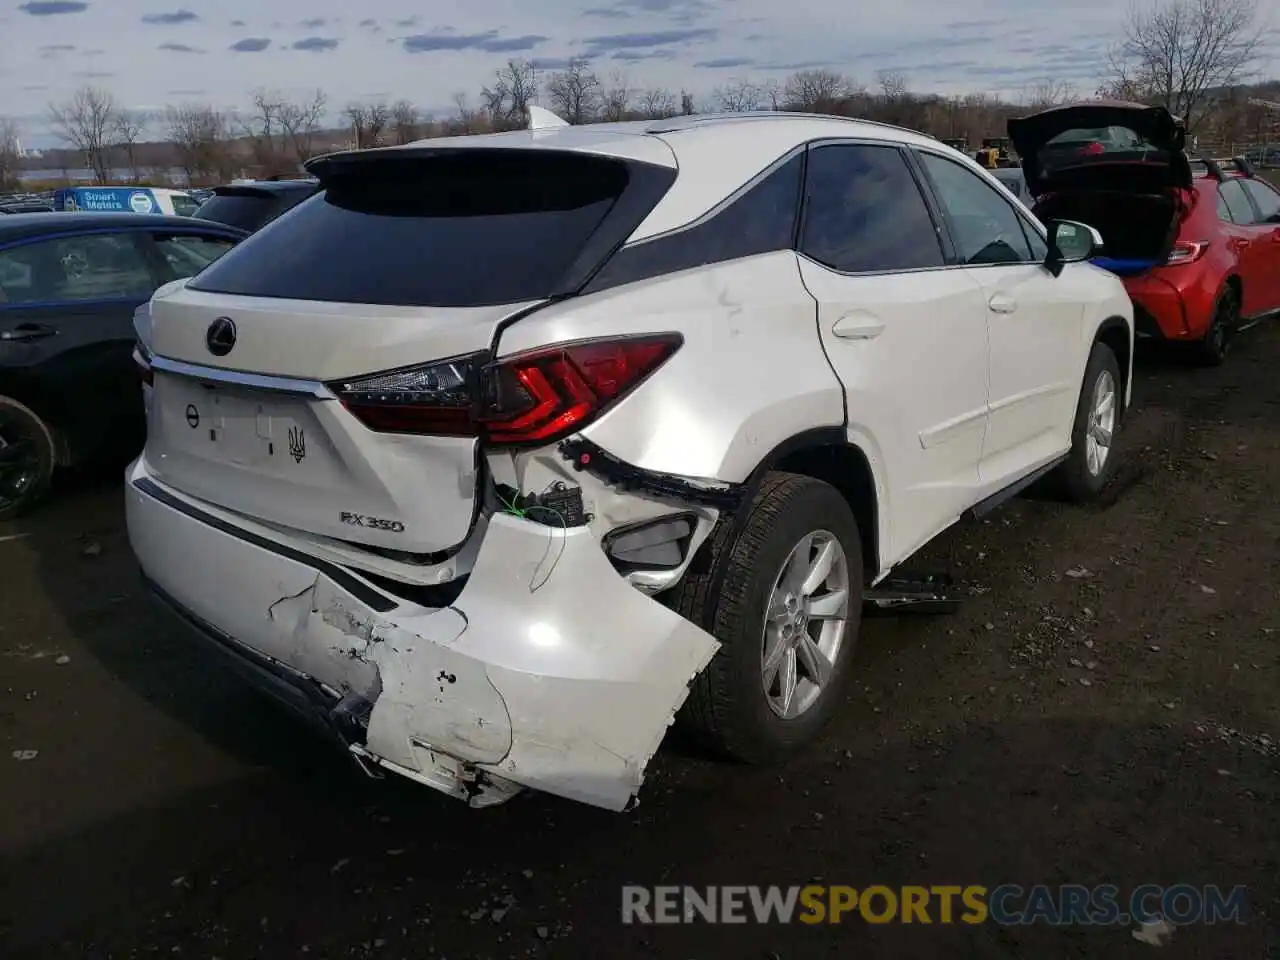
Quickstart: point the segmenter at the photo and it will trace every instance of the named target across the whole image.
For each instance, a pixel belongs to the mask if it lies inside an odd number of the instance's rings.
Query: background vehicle
[[[571,127],[535,112],[539,129],[332,155],[310,162],[324,189],[191,280],[156,292],[146,333],[153,381],[146,450],[129,470],[126,502],[131,543],[154,590],[220,652],[364,759],[481,806],[529,786],[616,810],[630,804],[673,713],[713,747],[747,761],[781,760],[809,741],[844,700],[864,590],[973,508],[985,510],[1043,476],[1076,501],[1096,496],[1108,479],[1130,382],[1131,306],[1118,279],[1084,262],[1097,242],[1089,226],[1059,222],[1051,234],[970,160],[929,137],[885,125],[783,112]]]
[[[199,206],[185,191],[163,188],[116,186],[60,188],[53,193],[53,208],[58,211],[109,212],[131,212],[141,214],[151,214],[191,216]]]
[[[1021,168],[1016,166],[1011,166],[995,169],[990,171],[995,178],[1021,201],[1026,202],[1030,200],[1025,177]]]
[[[21,214],[0,218],[0,519],[17,515],[41,497],[56,465],[69,465],[100,458],[133,456],[141,445],[144,421],[136,370],[131,358],[134,345],[133,313],[162,283],[193,275],[244,237],[244,232],[182,218],[110,213]]]
[[[1009,122],[1009,131],[1024,159],[1024,169],[1038,214],[1048,217],[1068,217],[1094,225],[1104,238],[1106,259],[1097,262],[1121,275],[1134,302],[1138,332],[1142,336],[1193,344],[1203,362],[1222,363],[1235,332],[1280,308],[1280,202],[1280,191],[1252,175],[1246,162],[1189,161],[1184,152],[1185,130],[1164,108],[1104,101],[1061,107]]]
[[[198,218],[223,223],[250,231],[255,231],[315,193],[318,188],[318,181],[311,179],[263,181],[230,184],[215,188],[212,196],[199,207],[195,214]]]
[[[32,213],[41,212],[53,212],[54,208],[51,195],[31,194],[10,194],[8,195],[0,195],[0,214]]]

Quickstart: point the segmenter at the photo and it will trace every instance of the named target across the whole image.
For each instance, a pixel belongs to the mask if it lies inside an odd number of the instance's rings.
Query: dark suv
[[[274,180],[237,183],[216,187],[212,196],[197,209],[194,216],[201,219],[215,221],[249,231],[255,231],[315,193],[318,187],[317,181],[310,179]]]

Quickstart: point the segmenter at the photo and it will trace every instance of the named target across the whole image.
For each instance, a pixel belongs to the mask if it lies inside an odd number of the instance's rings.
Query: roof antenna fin
[[[545,129],[570,126],[567,122],[551,111],[531,104],[527,107],[529,119],[528,129],[533,130]]]

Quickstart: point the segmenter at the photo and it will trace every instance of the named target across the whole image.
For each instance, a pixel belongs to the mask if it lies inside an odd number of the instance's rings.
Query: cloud
[[[312,18],[300,22],[299,26],[309,29],[318,29],[325,26],[327,22],[324,18]]]
[[[78,13],[85,11],[88,7],[88,3],[81,0],[31,0],[21,5],[17,8],[33,16],[47,16]]]
[[[167,95],[172,96],[199,96],[206,95],[208,91],[203,89],[172,89],[167,91]]]
[[[230,25],[233,27],[245,27],[247,23],[243,20],[238,19],[230,21]]]
[[[368,28],[377,27],[377,20],[369,18],[371,19],[365,19],[360,21],[358,25],[361,27]]]
[[[116,73],[108,71],[81,71],[74,74],[75,77],[86,79],[101,79],[114,77]]]
[[[628,33],[588,37],[583,42],[588,56],[614,51],[616,59],[639,59],[641,58],[617,57],[616,52],[640,50],[646,48],[657,48],[683,44],[698,40],[710,41],[718,37],[719,31],[709,28],[690,28],[686,29]]]
[[[579,61],[574,58],[534,58],[530,62],[535,69],[541,71],[562,71],[567,69]]]
[[[269,47],[271,42],[269,38],[244,38],[231,45],[229,49],[236,52],[259,52],[263,51]]]
[[[206,52],[202,49],[180,43],[164,43],[159,45],[157,49],[165,51],[190,54],[202,54]]]
[[[180,9],[176,11],[145,15],[141,18],[143,23],[163,25],[174,25],[200,20],[199,16],[195,13],[185,9]]]
[[[297,41],[292,44],[292,49],[301,51],[316,52],[330,51],[336,49],[339,45],[339,40],[330,38],[313,37],[309,37]]]
[[[638,62],[648,60],[669,60],[674,59],[674,52],[667,50],[638,51],[634,50],[621,50],[613,53],[610,59],[628,62]]]
[[[39,92],[49,90],[49,85],[45,84],[22,85],[21,90],[25,92]]]
[[[702,61],[694,63],[694,68],[713,69],[726,69],[751,65],[755,62],[752,58],[746,57],[727,57]]]
[[[626,19],[632,15],[628,11],[615,7],[597,7],[587,9],[581,12],[583,16],[595,17],[609,19]]]
[[[395,25],[402,28],[409,28],[415,26],[419,23],[419,18],[416,16],[412,16],[408,18],[396,20]]]
[[[459,34],[443,31],[426,34],[420,34],[401,38],[402,47],[409,53],[440,52],[456,52],[472,50],[494,53],[526,51],[549,39],[540,35],[525,35],[508,38],[501,37],[496,30],[473,34]]]

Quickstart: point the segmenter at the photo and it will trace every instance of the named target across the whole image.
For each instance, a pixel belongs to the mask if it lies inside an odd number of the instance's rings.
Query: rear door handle
[[[832,325],[832,334],[840,339],[861,340],[868,340],[876,338],[884,332],[885,324],[874,315],[865,311],[853,311],[843,316]]]
[[[1011,314],[1015,312],[1017,308],[1017,304],[1015,300],[1003,294],[998,294],[989,299],[989,307],[992,312],[1000,314]]]
[[[53,336],[58,333],[56,328],[41,324],[33,323],[21,323],[9,330],[0,331],[0,341],[17,342],[27,342]]]

